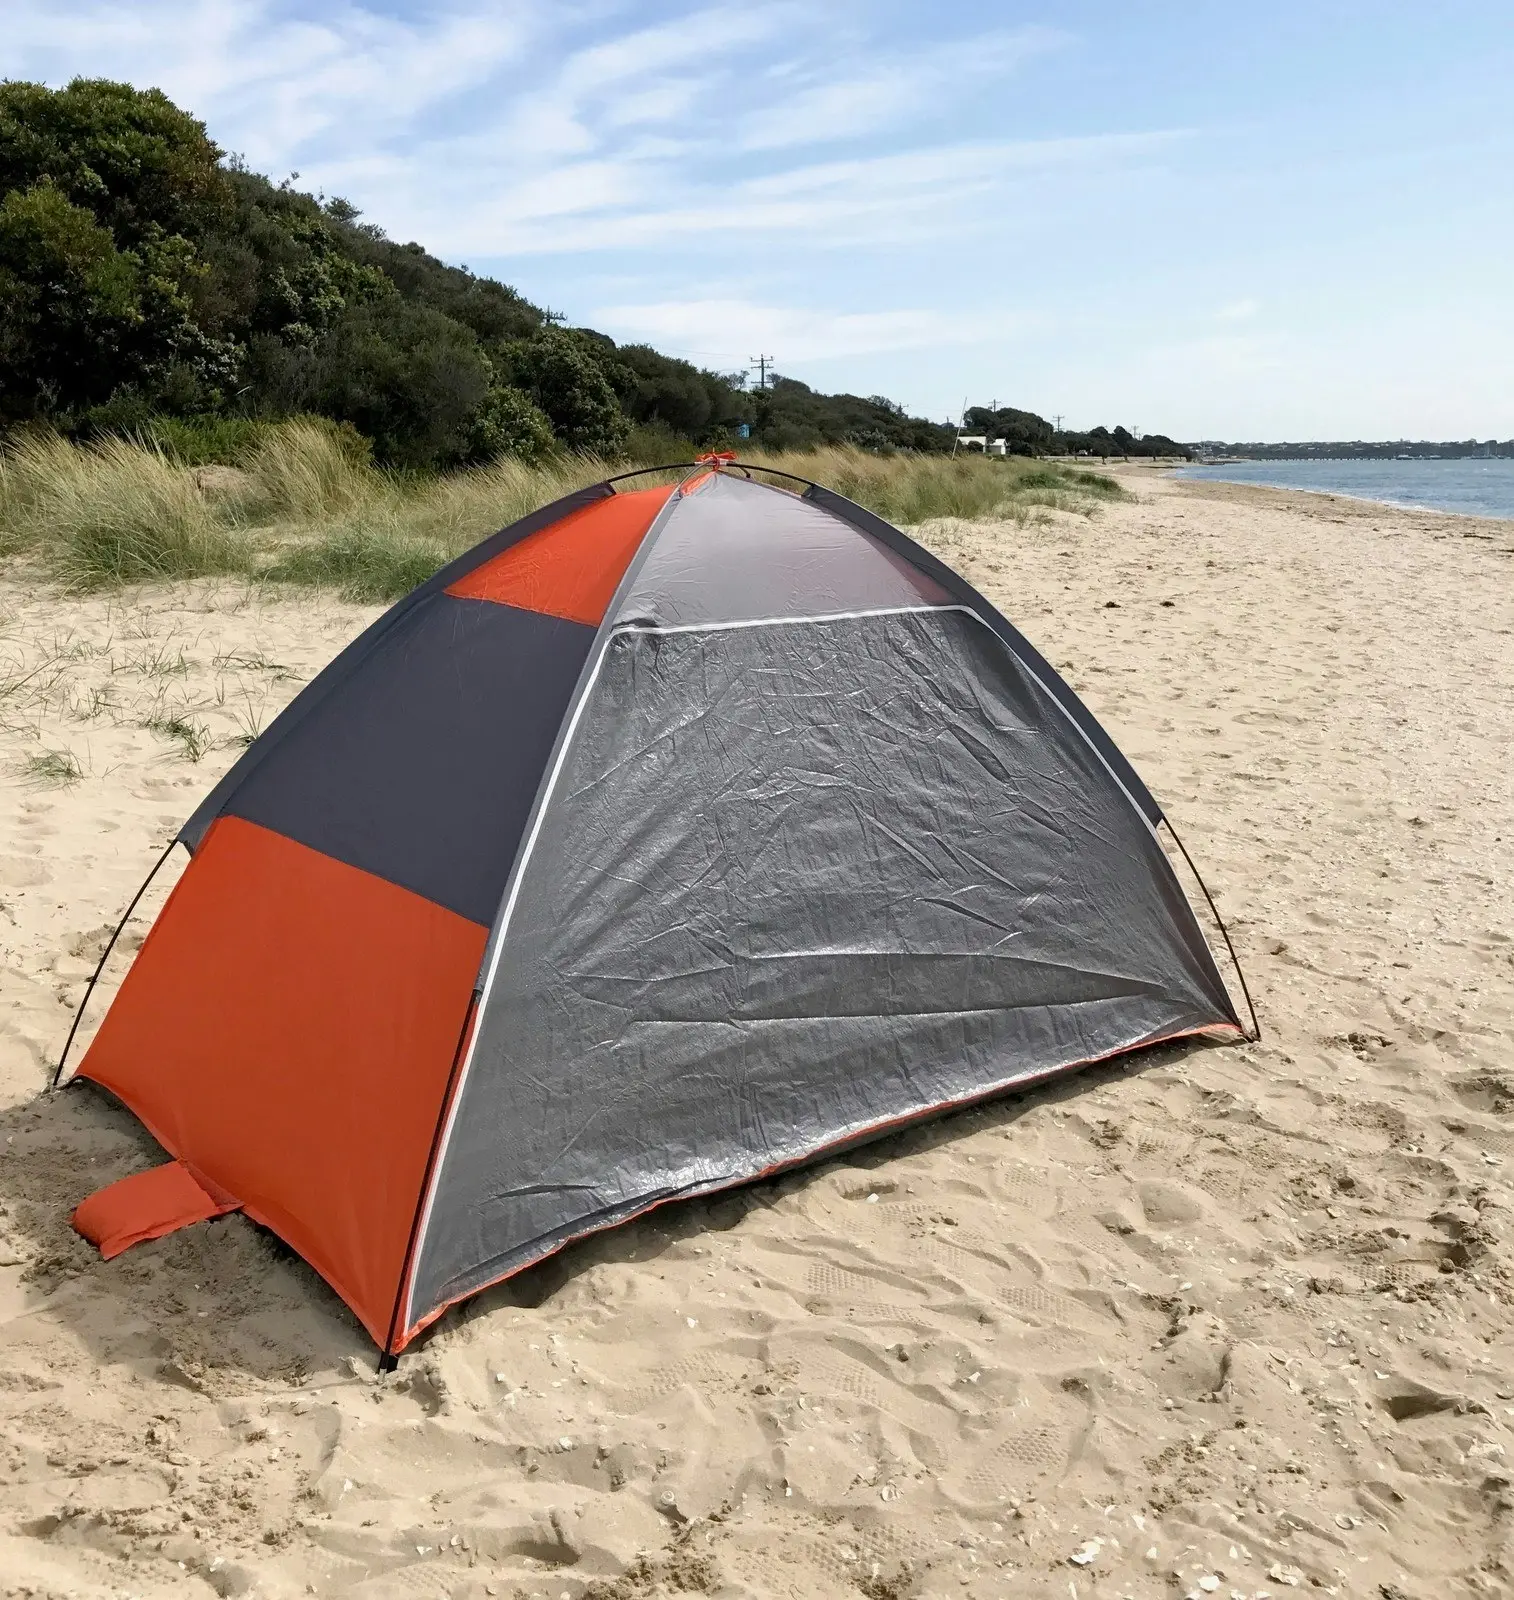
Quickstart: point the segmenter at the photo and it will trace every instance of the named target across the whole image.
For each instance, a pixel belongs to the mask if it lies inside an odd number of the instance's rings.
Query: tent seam
[[[414,1276],[424,1255],[436,1193],[445,1167],[455,1121],[469,1077],[492,983],[499,965],[509,921],[527,865],[542,828],[582,713],[590,698],[615,629],[613,619],[652,548],[683,498],[686,480],[677,486],[652,520],[607,607],[564,722],[559,746],[552,754],[485,950],[485,966],[469,1000],[478,1022],[474,1025],[449,1102],[444,1102],[444,1122],[435,1158],[421,1189],[419,1220],[409,1260],[399,1287],[404,1311],[398,1326],[402,1334],[413,1319]]]

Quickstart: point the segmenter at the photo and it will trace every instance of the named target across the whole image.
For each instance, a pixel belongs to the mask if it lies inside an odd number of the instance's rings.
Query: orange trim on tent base
[[[165,1236],[179,1229],[238,1209],[235,1200],[213,1194],[182,1161],[173,1161],[116,1181],[91,1195],[76,1208],[71,1219],[74,1229],[98,1248],[102,1257],[109,1260],[137,1243]]]
[[[563,1251],[594,1236],[625,1227],[662,1208],[747,1187],[823,1161],[829,1154],[861,1145],[895,1132],[1032,1088],[1049,1079],[1078,1071],[1128,1054],[1202,1035],[1232,1033],[1246,1037],[1239,1023],[1222,1022],[1150,1036],[1098,1055],[1079,1059],[989,1087],[969,1095],[877,1121],[788,1160],[776,1162],[749,1175],[721,1179],[652,1201],[613,1221],[589,1224],[523,1263],[478,1286],[444,1300],[411,1322],[395,1339],[391,1349],[397,1356],[452,1308],[524,1273]]]
[[[535,532],[471,572],[446,590],[451,596],[492,601],[597,626],[649,527],[673,491],[670,485],[616,494],[570,514],[561,521]]]
[[[221,818],[207,834],[137,957],[79,1071],[123,1099],[172,1155],[287,1242],[333,1286],[380,1345],[387,1332],[433,1133],[488,930],[410,892],[238,818]]]

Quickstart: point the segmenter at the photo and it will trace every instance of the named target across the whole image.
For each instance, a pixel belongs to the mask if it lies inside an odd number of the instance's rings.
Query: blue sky
[[[389,233],[504,280],[575,321],[727,370],[761,352],[816,387],[887,393],[928,416],[955,414],[964,397],[1061,414],[1069,427],[1119,423],[1187,438],[1514,436],[1514,6],[1507,0],[1334,3],[906,4],[890,0],[748,0],[740,5],[513,0],[343,4],[305,0],[2,0],[0,74],[60,83],[79,73],[160,85],[254,167],[351,200]]]

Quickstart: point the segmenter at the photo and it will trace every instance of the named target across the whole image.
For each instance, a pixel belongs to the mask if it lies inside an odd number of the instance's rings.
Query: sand
[[[0,701],[0,1589],[23,1595],[653,1596],[1284,1596],[1294,1591],[1407,1600],[1514,1590],[1514,1348],[1508,1206],[1514,1159],[1514,919],[1507,890],[1514,864],[1514,527],[1130,470],[1136,499],[1095,517],[927,530],[1066,671],[1168,806],[1228,916],[1267,1030],[1260,1046],[1168,1048],[914,1131],[784,1180],[657,1215],[577,1248],[455,1313],[388,1379],[349,1313],[302,1262],[237,1216],[101,1261],[68,1229],[68,1209],[92,1188],[158,1159],[134,1121],[89,1087],[39,1096],[101,937],[159,849],[255,728],[374,613],[334,601],[273,600],[214,585],[73,602],[12,580],[0,590],[0,678],[33,674]]]

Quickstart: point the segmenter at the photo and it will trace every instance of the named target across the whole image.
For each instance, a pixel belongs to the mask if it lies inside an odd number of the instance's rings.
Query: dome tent
[[[949,1108],[1122,1052],[1204,1030],[1241,1033],[1236,1011],[1158,835],[1162,810],[1095,719],[1031,645],[955,573],[879,518],[825,489],[776,487],[716,460],[669,486],[630,488],[634,474],[572,494],[485,541],[392,607],[312,681],[237,762],[177,835],[192,854],[77,1071],[120,1097],[175,1159],[83,1201],[74,1224],[107,1253],[235,1208],[270,1228],[325,1277],[390,1360],[449,1306],[583,1236],[666,1202],[755,1179]]]

